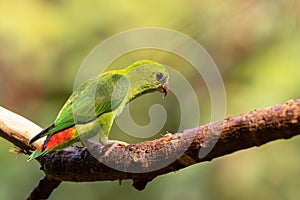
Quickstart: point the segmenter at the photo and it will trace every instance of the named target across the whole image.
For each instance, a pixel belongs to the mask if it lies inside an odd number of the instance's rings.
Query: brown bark
[[[196,163],[207,161],[239,150],[261,145],[277,139],[286,139],[294,136],[300,134],[300,99],[288,101],[282,104],[227,118],[222,121],[207,124],[192,129],[186,130],[181,133],[167,134],[163,137],[159,139],[125,146],[113,144],[115,145],[102,146],[97,143],[89,143],[88,147],[71,147],[42,156],[39,160],[42,169],[45,173],[46,179],[58,184],[62,181],[83,182],[114,180],[132,179],[134,187],[139,190],[144,189],[147,183],[160,175],[181,169]],[[38,185],[35,191],[42,191],[42,186]]]

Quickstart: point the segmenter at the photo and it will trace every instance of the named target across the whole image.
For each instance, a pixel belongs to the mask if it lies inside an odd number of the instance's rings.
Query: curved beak
[[[160,92],[163,93],[164,93],[164,98],[167,94],[169,89],[169,85],[168,81],[164,83],[159,89]]]

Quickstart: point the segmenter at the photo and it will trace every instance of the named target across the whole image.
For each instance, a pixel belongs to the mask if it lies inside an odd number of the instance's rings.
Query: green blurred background
[[[199,42],[208,52],[216,63],[223,77],[227,96],[227,116],[234,115],[283,102],[292,98],[299,98],[300,85],[297,83],[300,78],[300,0],[280,0],[272,1],[264,0],[198,1],[194,0],[164,1],[153,0],[148,2],[135,0],[121,1],[64,1],[60,0],[26,1],[17,0],[7,1],[1,0],[0,5],[0,105],[20,114],[43,127],[49,125],[54,119],[64,102],[72,92],[74,80],[81,63],[90,51],[102,41],[119,32],[134,28],[151,26],[169,28],[184,33]],[[300,138],[296,137],[286,141],[282,140],[269,143],[261,147],[242,151],[209,162],[196,165],[177,172],[159,177],[150,183],[143,192],[139,192],[131,187],[131,181],[123,181],[121,188],[117,182],[77,183],[64,183],[52,193],[50,199],[168,199],[298,199],[300,195]],[[14,146],[0,138],[0,199],[24,199],[36,185],[43,174],[40,170],[37,162],[26,162],[26,156],[18,156],[7,151]],[[196,89],[201,113],[200,124],[210,122],[209,95],[201,78],[195,77],[192,68],[186,67],[182,72]],[[157,98],[161,94],[154,94],[150,96],[165,105],[175,119],[168,120],[164,129],[173,132],[178,128],[178,103],[172,94],[164,101]],[[129,56],[128,60],[133,60],[150,55],[159,61],[178,68],[187,64],[183,61],[165,53],[137,52]],[[141,125],[150,121],[146,110],[136,111],[153,100],[147,97],[132,103],[132,113]],[[114,134],[118,127],[114,127],[112,136],[136,143],[136,138],[124,138]],[[121,57],[115,64],[119,68],[128,65]]]

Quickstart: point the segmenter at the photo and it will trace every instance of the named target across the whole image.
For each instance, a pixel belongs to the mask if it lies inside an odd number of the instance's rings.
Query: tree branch
[[[157,176],[184,168],[193,164],[211,160],[239,150],[261,145],[277,139],[286,139],[294,136],[300,134],[300,99],[288,101],[282,104],[227,118],[222,121],[211,123],[191,129],[183,131],[182,133],[168,134],[159,139],[139,143],[125,146],[119,145],[111,145],[103,146],[97,143],[88,143],[88,147],[70,147],[43,156],[39,158],[41,168],[45,173],[47,179],[57,183],[62,181],[83,182],[131,179],[133,180],[133,185],[136,189],[141,190],[145,188],[146,184]],[[14,138],[13,134],[7,133],[11,130],[20,130],[15,128],[7,129],[3,128],[3,118],[0,117],[0,129],[8,135]],[[23,135],[26,139],[19,142],[28,141],[29,138],[21,130],[20,135]],[[32,130],[28,129],[27,131],[37,133],[36,130]],[[23,144],[18,147],[27,146],[29,144]],[[13,143],[18,146],[18,142]]]
[[[50,179],[46,176],[40,180],[40,181],[37,187],[35,188],[27,199],[28,200],[34,200],[47,199],[55,188],[57,188],[61,182],[62,181],[52,180]]]
[[[15,113],[12,112],[0,106],[0,137],[1,137],[9,141],[26,152],[33,150],[43,142],[43,140],[40,140],[32,144],[29,144],[29,140],[43,129],[32,122]]]

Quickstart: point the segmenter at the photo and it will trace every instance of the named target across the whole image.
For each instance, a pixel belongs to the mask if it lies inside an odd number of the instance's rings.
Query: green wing
[[[65,104],[58,115],[55,121],[52,125],[45,129],[35,137],[31,139],[31,143],[44,136],[55,133],[73,126],[76,124],[84,124],[94,120],[102,114],[115,110],[121,103],[124,99],[127,93],[130,83],[128,79],[124,76],[120,74],[113,74],[108,73],[88,80],[78,87],[70,97]]]

